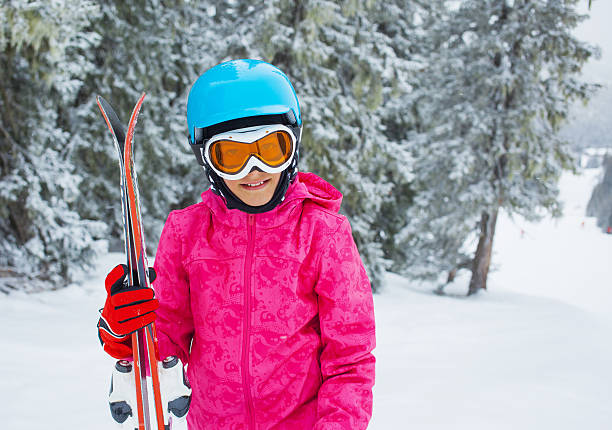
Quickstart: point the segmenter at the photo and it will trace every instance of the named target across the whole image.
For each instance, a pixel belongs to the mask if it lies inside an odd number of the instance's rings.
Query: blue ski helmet
[[[200,76],[193,85],[188,96],[187,111],[187,123],[189,131],[189,142],[199,164],[203,166],[211,186],[212,191],[224,197],[229,208],[237,208],[249,213],[258,213],[270,210],[282,202],[289,184],[295,179],[297,172],[298,153],[301,135],[302,122],[298,99],[290,80],[280,69],[264,61],[247,59],[224,62],[213,67]],[[271,201],[266,205],[254,207],[245,204],[232,194],[220,177],[208,166],[202,151],[207,141],[217,134],[242,128],[269,124],[282,124],[288,127],[295,135],[297,147],[293,162],[282,174],[276,191]]]

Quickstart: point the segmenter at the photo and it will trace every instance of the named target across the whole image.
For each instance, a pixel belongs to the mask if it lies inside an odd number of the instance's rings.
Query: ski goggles
[[[203,148],[203,155],[206,161],[216,174],[225,179],[238,180],[249,174],[254,167],[258,168],[267,173],[279,173],[288,168],[292,161],[296,150],[296,140],[292,131],[286,126],[279,124],[269,125],[245,128],[222,133],[214,136],[206,142]]]

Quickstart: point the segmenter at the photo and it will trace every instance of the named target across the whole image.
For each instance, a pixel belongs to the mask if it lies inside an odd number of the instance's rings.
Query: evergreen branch
[[[21,153],[28,162],[32,161],[30,156],[27,151],[23,149],[19,143],[14,139],[8,130],[0,123],[0,129],[12,145],[12,149],[14,149]],[[6,162],[7,171],[9,166],[8,161],[4,158],[5,154],[1,151],[0,152],[3,157],[3,161],[7,161]]]
[[[0,159],[2,162],[2,171],[4,172],[8,172],[10,167],[9,162],[7,155],[8,151],[0,151]],[[6,138],[9,142],[11,144],[14,146],[18,145],[17,144],[8,131],[9,130],[6,130],[4,126],[0,121],[0,130],[4,134]]]

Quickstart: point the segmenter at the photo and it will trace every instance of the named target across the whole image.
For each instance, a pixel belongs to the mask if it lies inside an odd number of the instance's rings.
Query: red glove
[[[131,333],[153,322],[156,316],[154,311],[158,308],[159,304],[158,300],[154,298],[154,293],[153,289],[136,285],[131,286],[127,285],[127,265],[117,265],[107,276],[105,282],[107,298],[98,323],[98,334],[105,351],[114,358],[121,359],[131,357],[132,353]],[[150,267],[149,272],[150,282],[153,282],[156,276],[154,270]]]

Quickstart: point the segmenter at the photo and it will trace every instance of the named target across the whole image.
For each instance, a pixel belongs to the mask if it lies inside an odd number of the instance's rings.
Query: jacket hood
[[[268,227],[273,227],[283,223],[302,202],[309,201],[326,210],[337,213],[341,207],[342,195],[336,188],[320,177],[312,173],[299,172],[295,181],[289,186],[284,201],[275,208],[270,211],[254,215],[259,224]],[[235,227],[246,226],[247,216],[248,214],[237,209],[228,209],[223,198],[215,194],[210,189],[202,193],[202,201],[214,214],[216,218],[224,223],[229,224]]]

